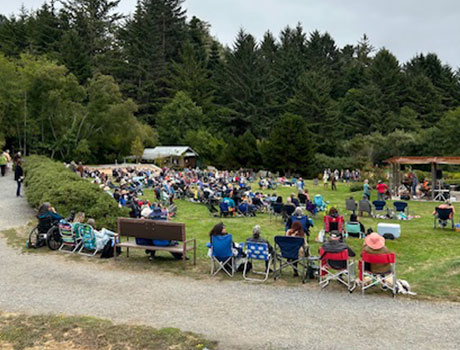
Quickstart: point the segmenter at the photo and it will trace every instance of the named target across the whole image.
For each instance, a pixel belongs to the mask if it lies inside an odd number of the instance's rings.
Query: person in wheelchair
[[[52,207],[50,203],[46,202],[40,206],[40,207],[36,216],[39,222],[38,225],[38,229],[40,233],[46,233],[53,225],[55,223],[63,218],[60,214],[57,213],[54,207]]]

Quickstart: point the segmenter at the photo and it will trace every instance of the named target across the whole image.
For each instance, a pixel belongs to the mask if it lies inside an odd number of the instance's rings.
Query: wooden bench
[[[193,264],[196,265],[196,239],[186,240],[185,224],[174,222],[143,219],[137,219],[120,217],[117,221],[118,225],[118,230],[116,242],[114,246],[114,255],[116,258],[116,247],[125,247],[127,251],[127,257],[129,257],[129,248],[135,248],[153,251],[165,251],[173,253],[181,253],[184,269],[186,265],[186,252],[193,249]],[[179,245],[169,246],[149,246],[139,245],[134,242],[129,241],[129,237],[136,238],[140,238],[154,240],[171,240],[179,242]],[[123,236],[127,237],[127,242],[121,242],[120,237]]]

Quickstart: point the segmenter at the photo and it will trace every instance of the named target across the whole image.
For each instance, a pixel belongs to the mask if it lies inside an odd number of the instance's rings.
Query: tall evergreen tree
[[[159,110],[165,99],[168,95],[165,82],[167,74],[167,68],[170,61],[179,59],[180,52],[186,32],[185,27],[185,11],[182,7],[183,0],[138,0],[134,15],[126,21],[118,34],[118,40],[121,50],[118,65],[113,71],[122,84],[122,88],[128,95],[136,100],[140,109],[139,114],[150,123],[154,123],[154,116]]]

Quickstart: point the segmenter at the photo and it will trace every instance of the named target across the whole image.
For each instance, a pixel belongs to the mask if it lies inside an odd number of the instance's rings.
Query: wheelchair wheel
[[[27,248],[38,248],[39,242],[39,236],[38,238],[39,232],[38,227],[34,227],[29,234],[28,243]]]
[[[54,226],[48,231],[47,236],[47,244],[50,250],[57,250],[61,245],[61,238],[58,226]]]

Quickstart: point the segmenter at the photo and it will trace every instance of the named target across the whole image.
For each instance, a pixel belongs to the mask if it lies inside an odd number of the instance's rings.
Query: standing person
[[[7,163],[7,159],[5,155],[5,153],[4,151],[1,155],[0,153],[0,166],[1,176],[4,177],[5,175]]]
[[[368,179],[366,179],[364,180],[363,189],[363,197],[366,197],[370,202],[370,195],[371,197],[370,191],[370,187],[368,183]]]
[[[337,191],[336,183],[337,179],[336,176],[332,176],[331,181],[331,190],[335,191],[336,189]]]
[[[18,160],[16,164],[15,170],[15,174],[14,178],[17,183],[17,189],[16,196],[18,197],[20,196],[21,184],[24,178],[24,174],[22,166],[22,161],[20,160]]]
[[[386,191],[387,193],[388,187],[388,186],[380,180],[379,180],[377,185],[376,187],[378,194],[377,193],[378,198],[376,198],[380,201],[385,201]]]

